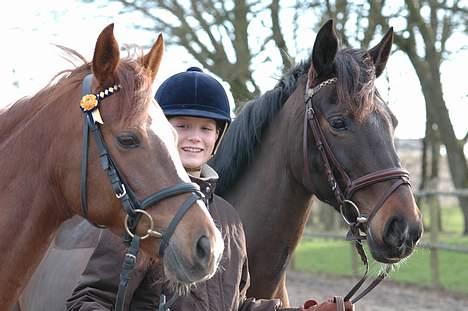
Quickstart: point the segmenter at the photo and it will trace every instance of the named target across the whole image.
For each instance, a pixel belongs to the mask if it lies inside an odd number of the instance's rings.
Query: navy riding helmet
[[[225,91],[221,84],[214,78],[207,74],[197,67],[190,67],[184,72],[178,73],[170,77],[162,83],[155,94],[155,98],[162,109],[165,115],[169,118],[173,116],[187,116],[208,118],[216,121],[220,130],[220,134],[214,150],[216,150],[217,145],[231,121],[230,108],[228,99]]]

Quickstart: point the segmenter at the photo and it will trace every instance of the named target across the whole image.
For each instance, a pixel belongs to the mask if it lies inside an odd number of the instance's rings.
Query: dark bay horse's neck
[[[281,116],[277,116],[275,124],[268,129],[256,154],[253,161],[240,178],[233,189],[226,195],[226,199],[231,202],[238,211],[243,221],[246,233],[250,269],[251,273],[251,288],[249,294],[258,297],[269,297],[264,295],[273,293],[286,267],[290,257],[303,233],[304,226],[308,217],[311,194],[307,193],[304,187],[295,180],[290,170],[291,144],[295,143],[290,141],[287,133],[288,121]],[[300,141],[300,135],[294,139]]]
[[[0,133],[3,139],[0,143],[0,170],[2,174],[0,181],[0,214],[0,226],[2,234],[0,241],[0,250],[1,256],[0,274],[2,281],[0,285],[0,310],[8,310],[11,304],[15,302],[20,292],[39,263],[60,223],[65,219],[65,215],[58,210],[56,186],[50,172],[51,163],[50,150],[53,145],[52,139],[54,135],[46,131],[47,126],[52,126],[54,122],[52,116],[39,112],[31,118],[22,119],[15,115],[10,116],[18,119],[21,124],[7,128],[1,128],[5,132]],[[1,117],[8,118],[8,114]],[[54,125],[60,127],[59,123]]]

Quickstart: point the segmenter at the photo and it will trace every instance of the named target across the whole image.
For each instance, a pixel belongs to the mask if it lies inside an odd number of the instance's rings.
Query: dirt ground
[[[442,291],[427,289],[421,289],[411,286],[397,284],[385,279],[381,284],[356,304],[356,311],[392,311],[396,310],[415,311],[439,310],[448,311],[468,311],[468,295],[456,295]],[[358,279],[342,278],[311,274],[302,272],[288,271],[287,276],[287,285],[291,306],[299,306],[306,300],[312,298],[318,301],[322,301],[331,296],[336,295],[345,295]]]

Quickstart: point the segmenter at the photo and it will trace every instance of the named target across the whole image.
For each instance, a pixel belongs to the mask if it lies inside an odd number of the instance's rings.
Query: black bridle
[[[80,185],[81,191],[81,209],[83,217],[88,219],[87,191],[87,180],[89,144],[89,132],[92,133],[98,152],[102,169],[106,172],[114,193],[121,203],[126,214],[125,223],[125,234],[124,241],[130,245],[123,264],[116,305],[117,309],[123,308],[125,292],[131,272],[135,265],[140,241],[151,236],[161,240],[159,251],[159,256],[163,256],[176,227],[188,210],[198,200],[205,198],[197,183],[180,183],[174,186],[163,189],[148,196],[142,200],[138,200],[130,185],[124,181],[107,148],[100,127],[100,116],[98,108],[100,101],[121,89],[120,85],[115,85],[95,94],[91,93],[91,88],[93,75],[89,74],[84,78],[82,88],[82,98],[80,105],[84,114],[83,135],[83,144]],[[186,200],[178,210],[166,229],[162,232],[155,231],[153,227],[154,223],[150,214],[146,212],[147,208],[163,200],[183,193],[191,193],[190,197]],[[149,227],[144,235],[140,236],[136,234],[136,227],[142,215],[149,219]],[[94,224],[102,229],[104,226]]]
[[[303,145],[304,162],[306,178],[310,181],[311,179],[309,165],[308,140],[308,129],[310,128],[317,148],[324,166],[329,186],[334,195],[339,207],[340,212],[343,218],[349,227],[347,239],[354,241],[357,250],[366,268],[365,274],[344,298],[344,301],[356,302],[368,293],[384,279],[390,271],[390,266],[387,266],[385,271],[381,272],[375,280],[356,297],[352,301],[351,298],[362,285],[366,279],[369,268],[368,260],[362,245],[361,241],[366,239],[366,235],[360,233],[365,231],[364,225],[368,226],[375,215],[392,193],[396,191],[400,186],[405,185],[410,186],[409,177],[409,173],[405,170],[399,167],[379,170],[352,180],[342,166],[337,160],[324,135],[319,122],[318,116],[319,110],[313,103],[313,98],[322,88],[336,83],[337,78],[331,78],[313,87],[309,87],[309,81],[307,82],[305,94],[305,109]],[[394,180],[394,182],[385,192],[371,210],[369,215],[361,214],[357,206],[352,200],[352,196],[358,191],[374,184],[389,180]],[[336,171],[344,182],[344,193],[341,189],[335,176]],[[349,218],[347,209],[351,209],[354,219]]]

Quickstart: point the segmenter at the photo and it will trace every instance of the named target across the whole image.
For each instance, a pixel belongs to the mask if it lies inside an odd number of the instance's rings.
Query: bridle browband
[[[93,75],[89,74],[83,79],[81,109],[84,113],[83,134],[83,145],[80,182],[81,196],[81,209],[83,217],[88,220],[87,187],[87,180],[89,144],[89,132],[92,132],[99,156],[102,169],[106,172],[114,193],[121,203],[126,214],[125,225],[126,230],[124,240],[130,246],[126,254],[122,269],[116,305],[116,310],[123,308],[126,288],[130,277],[130,273],[134,268],[139,248],[140,240],[150,237],[161,239],[159,251],[159,256],[162,257],[179,222],[190,208],[198,200],[205,198],[197,183],[180,183],[174,186],[163,189],[148,196],[142,200],[138,200],[130,185],[124,181],[108,150],[101,132],[99,119],[102,122],[98,108],[100,101],[120,90],[121,85],[115,85],[97,93],[91,93]],[[190,197],[186,200],[178,210],[166,229],[161,232],[154,230],[154,222],[151,216],[145,209],[161,201],[185,193],[191,193]],[[149,227],[144,235],[140,236],[136,234],[136,228],[142,216],[148,217]],[[93,224],[101,228],[105,226]]]
[[[309,81],[307,81],[305,95],[305,109],[303,141],[303,150],[305,173],[307,181],[311,180],[309,164],[308,141],[308,129],[310,128],[323,165],[329,186],[334,195],[342,217],[349,226],[349,230],[346,239],[354,241],[356,248],[366,268],[365,274],[344,298],[344,302],[350,300],[355,303],[369,292],[383,280],[389,272],[390,268],[388,265],[385,271],[380,273],[376,279],[356,297],[352,301],[351,298],[362,285],[366,279],[369,268],[367,257],[363,248],[361,240],[366,239],[366,235],[360,233],[365,230],[364,225],[369,225],[373,218],[389,197],[394,192],[402,185],[406,185],[410,186],[409,177],[409,173],[405,170],[399,167],[380,170],[364,175],[356,179],[352,180],[342,166],[337,160],[324,135],[318,119],[318,113],[320,113],[318,107],[314,107],[313,98],[323,87],[336,84],[337,78],[330,78],[313,87],[309,87]],[[389,180],[394,180],[394,182],[383,194],[371,210],[369,215],[361,214],[357,206],[352,200],[352,196],[358,191],[374,184]],[[344,182],[343,192],[335,176],[335,171],[339,175]],[[347,208],[351,208],[351,212],[355,215],[355,219],[350,219],[345,212]]]

